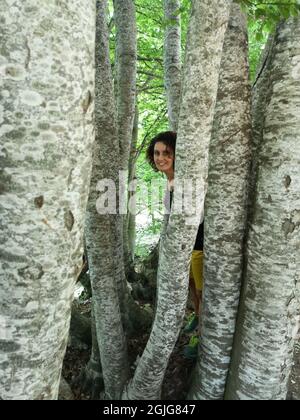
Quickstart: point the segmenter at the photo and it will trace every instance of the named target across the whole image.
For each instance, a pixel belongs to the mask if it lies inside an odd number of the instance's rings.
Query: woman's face
[[[168,174],[173,171],[174,158],[174,154],[171,148],[167,146],[162,142],[158,142],[155,144],[154,153],[154,161],[156,166],[158,170],[166,174]]]

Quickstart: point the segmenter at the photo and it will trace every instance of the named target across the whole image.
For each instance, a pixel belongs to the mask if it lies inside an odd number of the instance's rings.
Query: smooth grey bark
[[[35,0],[1,2],[0,90],[1,94],[0,117],[0,213],[1,236],[0,245],[1,264],[0,277],[0,371],[0,400],[57,399],[62,365],[67,343],[71,310],[75,282],[80,270],[83,247],[83,227],[90,175],[91,151],[94,138],[93,119],[95,25],[95,4],[87,0],[76,0],[64,7],[54,2],[43,2],[43,7],[38,7]]]
[[[167,98],[168,112],[170,130],[177,131],[179,115],[180,105],[181,81],[182,74],[181,73],[181,21],[179,12],[181,5],[181,0],[164,0],[164,17],[167,24],[165,32],[164,49],[164,72],[165,86]]]
[[[261,76],[267,84],[267,89],[256,90],[255,104],[264,103],[262,118],[264,122],[262,130],[253,131],[260,136],[256,159],[257,182],[250,222],[247,246],[247,268],[240,309],[232,363],[226,391],[226,399],[278,400],[285,399],[292,365],[294,344],[299,328],[300,289],[299,285],[300,261],[300,185],[299,174],[300,152],[299,146],[300,120],[300,53],[299,49],[300,31],[300,18],[294,18],[280,24],[277,29],[269,56]],[[266,101],[259,100],[259,95],[265,95]],[[259,111],[254,106],[254,116]]]
[[[117,132],[120,152],[119,169],[126,172],[123,183],[117,184],[118,200],[119,204],[123,203],[127,206],[128,197],[126,187],[130,157],[131,143],[137,141],[137,137],[133,137],[134,133],[133,127],[134,123],[134,117],[136,113],[136,76],[137,54],[137,34],[135,8],[133,0],[114,0],[114,15],[116,30],[116,82],[115,80],[116,92],[115,96],[117,107]],[[127,336],[132,334],[132,326],[137,323],[130,318],[140,312],[130,293],[126,278],[132,262],[132,257],[129,252],[128,241],[128,232],[126,224],[126,218],[131,215],[127,213],[127,215],[122,215],[117,216],[116,234],[116,248],[115,257],[118,262],[116,265],[116,278],[123,324]],[[145,319],[150,318],[146,312],[140,314],[140,318]]]
[[[113,0],[114,8],[114,16],[116,31],[116,86],[117,120],[117,127],[120,152],[120,169],[127,171],[128,167],[129,158],[135,112],[136,92],[136,77],[137,55],[137,34],[135,10],[134,0]]]
[[[132,212],[131,209],[131,205],[126,216],[124,231],[124,255],[125,261],[129,262],[129,267],[131,267],[134,260],[135,251],[136,233],[136,215],[134,205],[133,207],[135,192],[133,191],[128,191],[128,201],[129,206],[132,202]],[[128,184],[134,186],[134,182],[136,179],[136,160],[138,137],[139,111],[137,104],[136,104],[131,146],[130,151],[129,161],[128,168],[129,168],[128,175]]]
[[[87,211],[85,234],[93,296],[97,335],[101,359],[106,398],[111,399],[119,399],[128,375],[127,351],[124,333],[122,326],[118,293],[117,274],[119,261],[116,257],[118,250],[117,233],[118,225],[117,216],[112,214],[100,214],[97,210],[98,193],[97,188],[98,181],[106,178],[116,182],[118,178],[119,158],[119,149],[114,108],[113,84],[109,56],[108,31],[106,20],[106,1],[97,0],[96,45],[96,86],[95,109],[96,137],[94,152],[93,169]]]
[[[176,188],[184,179],[188,179],[195,183],[199,179],[202,189],[199,199],[203,204],[208,165],[208,148],[211,135],[212,123],[217,91],[220,63],[225,31],[227,26],[231,1],[204,0],[193,2],[189,32],[183,83],[183,99],[180,113],[176,160],[174,208],[178,208],[180,200],[179,192]],[[159,399],[161,391],[161,387],[168,361],[177,340],[185,313],[188,288],[188,278],[190,259],[200,221],[200,214],[190,216],[188,207],[184,212],[172,213],[169,222],[166,232],[162,240],[158,274],[158,297],[157,308],[154,323],[148,343],[137,367],[133,380],[129,384],[122,398],[130,399]]]
[[[115,97],[117,108],[117,131],[119,146],[120,157],[119,162],[119,169],[127,173],[124,185],[117,184],[118,198],[118,203],[125,203],[127,209],[127,193],[125,187],[127,182],[129,163],[130,150],[132,139],[136,99],[136,78],[137,56],[137,35],[135,6],[133,0],[113,0],[114,8],[114,16],[116,31],[116,52]],[[126,215],[119,215],[118,220],[117,232],[116,234],[119,245],[117,248],[119,263],[119,269],[117,274],[118,282],[119,296],[123,318],[126,317],[126,297],[128,293],[126,281],[126,274],[129,270],[130,261],[130,257],[127,245]]]
[[[220,400],[224,397],[226,378],[228,373],[241,287],[243,260],[243,250],[247,212],[247,197],[250,163],[251,118],[250,111],[251,92],[249,76],[247,23],[239,5],[232,4],[231,15],[225,38],[222,58],[218,92],[209,160],[208,191],[206,198],[205,224],[204,273],[205,283],[203,305],[201,320],[201,342],[194,380],[188,398],[197,400],[208,399]]]

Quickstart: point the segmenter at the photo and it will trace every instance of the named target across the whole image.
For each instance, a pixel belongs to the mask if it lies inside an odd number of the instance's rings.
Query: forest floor
[[[195,361],[185,359],[182,355],[183,348],[187,340],[182,335],[179,339],[177,344],[171,357],[164,381],[162,392],[162,400],[185,400],[189,387],[191,373],[195,365]],[[75,400],[90,400],[91,396],[82,392],[78,385],[72,385],[73,381],[78,377],[81,371],[85,366],[89,360],[90,352],[86,350],[79,350],[68,348],[64,362],[63,375],[71,387]],[[143,335],[138,338],[134,338],[129,341],[129,346],[130,358],[134,359],[137,354],[141,356],[148,339],[148,335]],[[133,374],[136,366],[133,364],[131,369]]]
[[[162,391],[162,400],[185,400],[190,384],[191,374],[194,368],[196,360],[186,359],[183,355],[184,346],[188,344],[191,334],[188,335],[182,332],[179,337],[169,362],[164,381]],[[70,386],[75,400],[90,400],[91,396],[84,393],[80,388],[76,380],[79,376],[81,371],[86,365],[90,357],[90,349],[78,349],[68,346],[64,362],[62,375]],[[128,346],[128,351],[132,376],[134,373],[137,359],[141,357],[149,337],[149,332],[145,332],[129,339]],[[86,315],[89,309],[86,303],[82,307],[82,313]]]
[[[181,332],[169,362],[164,381],[162,391],[162,400],[185,400],[191,383],[191,375],[194,369],[196,362],[195,360],[186,359],[183,355],[184,346],[188,344],[191,334],[188,335]],[[90,354],[90,349],[80,350],[68,346],[63,367],[63,376],[71,388],[75,400],[88,400],[92,399],[90,395],[86,394],[81,390],[76,381],[81,371],[86,365],[89,360]],[[128,350],[132,376],[134,373],[137,359],[141,356],[148,341],[149,333],[145,332],[129,339]],[[288,400],[300,400],[300,344],[296,349],[295,365],[293,371],[290,383],[290,388],[288,396]],[[83,315],[90,311],[90,303],[85,303],[81,305]]]

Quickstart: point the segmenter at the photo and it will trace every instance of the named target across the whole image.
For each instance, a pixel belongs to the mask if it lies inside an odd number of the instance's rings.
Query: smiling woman
[[[174,175],[174,155],[173,151],[168,148],[169,147],[164,144],[165,143],[159,142],[155,144],[154,153],[154,161],[156,165],[156,166],[161,172],[165,173],[168,179],[173,179]]]
[[[160,171],[166,174],[169,181],[174,178],[174,167],[175,155],[176,137],[176,133],[171,131],[167,131],[159,134],[153,138],[148,147],[147,152],[147,159],[152,167],[156,172]]]

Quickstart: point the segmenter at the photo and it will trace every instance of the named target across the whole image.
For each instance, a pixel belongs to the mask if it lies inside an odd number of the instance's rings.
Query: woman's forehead
[[[172,149],[168,146],[162,142],[157,142],[155,145],[154,149],[160,151],[171,151]]]

